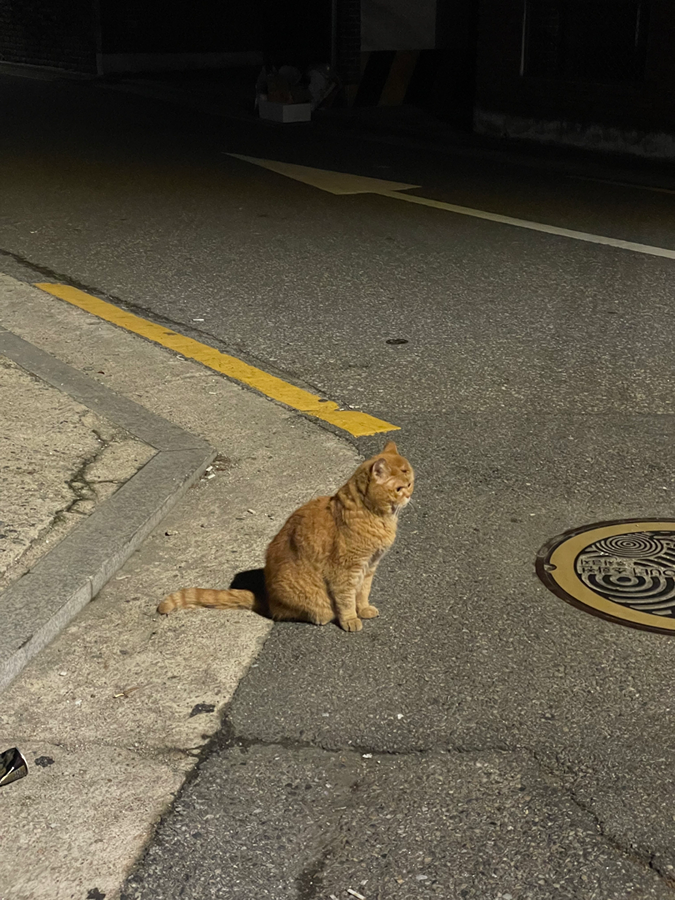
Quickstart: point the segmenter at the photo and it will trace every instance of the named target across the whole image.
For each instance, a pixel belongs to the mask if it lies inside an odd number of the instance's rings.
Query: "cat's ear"
[[[371,472],[376,481],[380,483],[385,481],[391,473],[387,461],[383,458],[377,458],[371,467]]]
[[[394,441],[389,441],[385,446],[383,452],[388,453],[398,453],[397,447]]]

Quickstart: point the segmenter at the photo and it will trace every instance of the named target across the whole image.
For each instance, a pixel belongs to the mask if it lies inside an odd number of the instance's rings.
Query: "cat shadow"
[[[257,568],[236,573],[229,587],[231,589],[247,590],[253,592],[259,599],[265,595],[264,568]]]
[[[272,618],[267,605],[264,575],[264,568],[259,568],[243,571],[236,573],[228,588],[232,590],[236,589],[249,591],[253,592],[260,605],[256,610],[259,615],[265,618]],[[310,624],[305,621],[300,624]]]

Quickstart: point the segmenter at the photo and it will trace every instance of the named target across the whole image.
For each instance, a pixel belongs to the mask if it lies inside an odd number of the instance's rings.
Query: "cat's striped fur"
[[[188,588],[170,594],[159,604],[158,611],[164,614],[178,608],[206,607],[229,609],[247,609],[277,620],[300,620],[322,625],[337,620],[346,631],[359,631],[362,626],[361,620],[378,616],[378,610],[369,603],[371,583],[379,561],[395,540],[399,512],[409,502],[414,486],[414,473],[408,461],[399,454],[395,443],[389,442],[381,453],[361,464],[346,484],[333,496],[313,499],[292,514],[268,546],[264,574],[265,589],[257,595],[253,591]]]

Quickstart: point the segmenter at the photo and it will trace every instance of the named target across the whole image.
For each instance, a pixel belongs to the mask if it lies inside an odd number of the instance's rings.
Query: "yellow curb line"
[[[295,386],[246,363],[238,358],[225,354],[209,346],[126,311],[116,306],[68,285],[49,283],[36,283],[36,287],[87,312],[150,340],[198,362],[226,376],[251,387],[270,398],[292,408],[338,427],[357,437],[398,430],[399,427],[359,411],[341,410],[335,401],[324,401],[318,396]]]

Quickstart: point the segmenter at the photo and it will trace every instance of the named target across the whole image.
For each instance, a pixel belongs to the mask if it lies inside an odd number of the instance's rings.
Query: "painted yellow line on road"
[[[49,283],[36,283],[36,287],[87,312],[190,358],[226,376],[251,387],[268,397],[290,407],[333,425],[357,437],[398,430],[399,427],[359,411],[339,409],[338,404],[333,401],[324,401],[318,396],[295,386],[238,359],[163,326],[159,325],[68,285]]]

